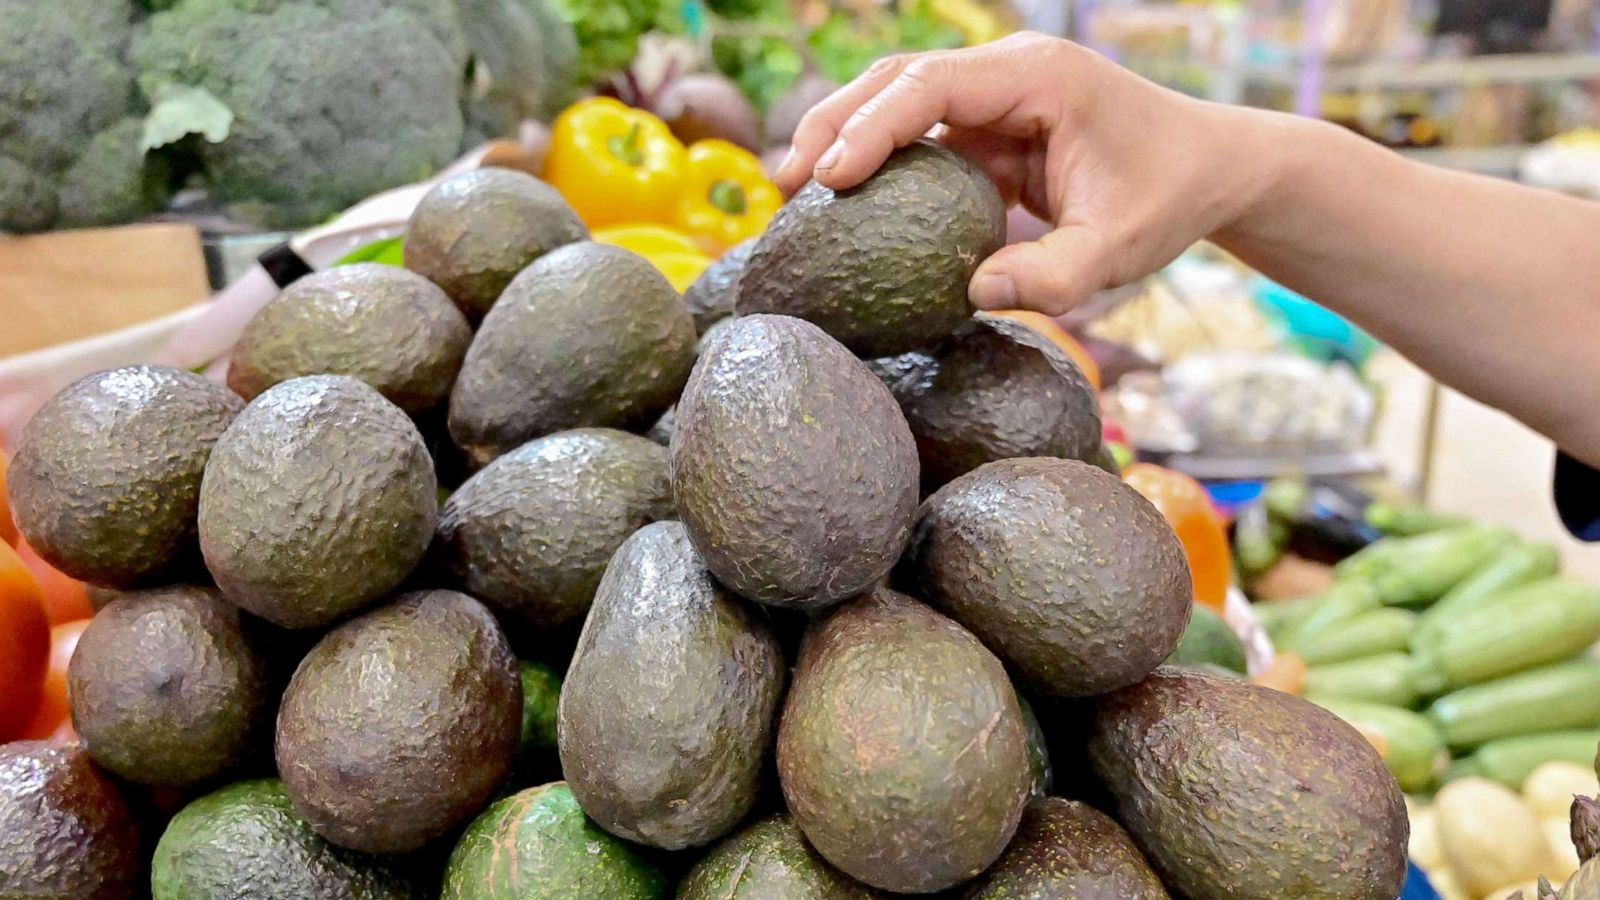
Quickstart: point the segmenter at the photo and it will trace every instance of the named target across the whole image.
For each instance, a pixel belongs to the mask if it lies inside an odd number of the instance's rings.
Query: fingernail
[[[818,171],[826,171],[832,169],[843,157],[846,147],[843,141],[836,141],[820,158],[814,168]]]
[[[775,174],[781,174],[786,172],[792,164],[795,158],[795,151],[792,145],[775,170]]]
[[[1002,274],[980,274],[969,284],[969,300],[976,306],[982,309],[1011,309],[1017,307],[1018,295],[1016,285],[1010,276]]]

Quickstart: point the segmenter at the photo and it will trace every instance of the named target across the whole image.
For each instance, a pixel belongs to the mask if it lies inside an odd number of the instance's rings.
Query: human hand
[[[813,109],[797,128],[790,156],[775,175],[778,185],[791,194],[810,177],[837,191],[854,186],[872,174],[895,148],[909,144],[938,126],[935,135],[985,168],[1009,204],[1020,203],[1055,228],[1038,240],[1002,248],[979,267],[969,286],[970,300],[981,309],[1028,308],[1059,316],[1097,291],[1127,283],[1159,269],[1196,241],[1228,225],[1258,197],[1267,179],[1255,154],[1272,152],[1259,133],[1272,121],[1250,111],[1194,100],[1156,85],[1071,42],[1025,32],[976,48],[887,57]]]

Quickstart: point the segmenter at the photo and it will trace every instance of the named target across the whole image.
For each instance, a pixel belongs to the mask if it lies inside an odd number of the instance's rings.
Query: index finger
[[[792,194],[809,179],[818,160],[836,138],[840,130],[852,114],[897,77],[916,55],[897,55],[877,60],[865,72],[818,103],[803,116],[792,137],[790,152],[774,175],[774,182],[787,194]]]

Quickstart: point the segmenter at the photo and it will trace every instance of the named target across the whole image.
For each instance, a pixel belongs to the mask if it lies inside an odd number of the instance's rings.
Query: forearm
[[[1250,112],[1228,122],[1242,171],[1260,173],[1237,215],[1214,236],[1217,242],[1263,273],[1351,318],[1451,386],[1516,416],[1586,462],[1600,465],[1600,409],[1591,398],[1600,385],[1600,205],[1492,179],[1455,173],[1414,163],[1332,125]]]

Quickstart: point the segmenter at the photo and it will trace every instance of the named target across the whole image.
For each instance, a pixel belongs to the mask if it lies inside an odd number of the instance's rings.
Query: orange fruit
[[[68,666],[79,639],[92,620],[83,619],[53,627],[50,631],[50,649],[48,666],[38,704],[30,722],[23,731],[22,737],[26,739],[68,742],[79,738],[72,724],[68,690],[67,674]]]
[[[1070,356],[1097,392],[1101,386],[1101,373],[1097,362],[1084,346],[1074,338],[1053,319],[1041,313],[1025,310],[1010,310],[994,313],[1021,322],[1055,343]]]
[[[1147,463],[1137,463],[1124,470],[1124,480],[1154,504],[1172,526],[1183,546],[1191,570],[1196,600],[1222,614],[1231,577],[1231,555],[1224,525],[1204,488],[1187,475]]]
[[[50,649],[50,632],[40,592],[31,574],[16,553],[8,544],[0,543],[0,743],[16,739],[38,704],[41,687],[45,677]]]
[[[23,539],[19,539],[16,545],[17,554],[32,573],[42,595],[47,618],[52,626],[90,617],[95,613],[89,600],[86,586],[81,582],[71,578],[49,564]]]

